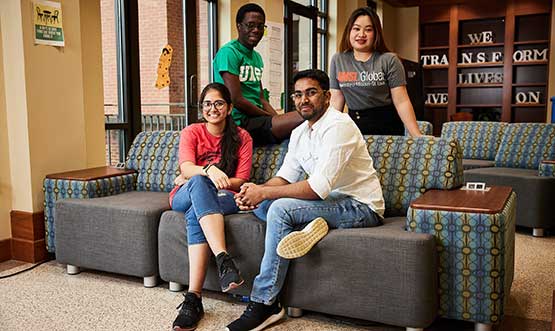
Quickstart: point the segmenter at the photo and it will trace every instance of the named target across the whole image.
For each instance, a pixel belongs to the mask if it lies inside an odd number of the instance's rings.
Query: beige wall
[[[89,117],[86,111],[103,113],[103,109],[98,100],[102,97],[100,37],[101,32],[99,22],[90,27],[86,25],[92,21],[99,21],[99,1],[93,1],[66,1],[62,2],[65,47],[61,48],[33,44],[33,19],[32,0],[21,0],[25,66],[25,78],[27,93],[28,130],[31,164],[31,177],[32,205],[33,211],[43,210],[42,180],[48,173],[85,168],[90,165],[103,165],[104,151],[94,147],[99,141],[91,141],[89,145],[93,147],[93,151],[87,151],[87,135],[92,138],[102,139],[103,126],[92,113]],[[85,122],[88,116],[94,123]],[[85,5],[87,10],[81,10],[81,4]],[[91,65],[82,61],[90,60]],[[88,74],[87,81],[83,75]],[[87,100],[91,105],[86,105]]]
[[[382,13],[384,36],[387,45],[391,51],[396,53],[403,58],[418,62],[418,42],[419,20],[419,11],[418,7],[392,7],[386,3],[382,3]]]
[[[2,40],[0,37],[0,240],[2,240],[10,237],[11,232],[10,225],[10,213],[12,200],[9,155],[9,147],[7,119],[7,112],[5,98],[5,87],[4,72],[2,64],[3,62],[3,49]],[[0,35],[1,37],[2,26],[1,22],[2,18],[0,16]]]
[[[4,147],[0,156],[9,161],[1,163],[0,176],[9,170],[11,181],[8,185],[12,202],[3,193],[0,214],[0,238],[5,234],[4,209],[34,212],[43,210],[42,181],[47,173],[104,165],[104,139],[100,19],[99,0],[62,1],[65,47],[61,48],[34,44],[32,0],[4,0],[0,5],[0,19],[3,45],[11,45],[2,49],[2,59],[4,80],[5,106],[0,117],[6,117],[8,153]],[[6,145],[5,139],[0,136],[0,147]]]
[[[105,165],[104,103],[103,90],[102,57],[102,40],[99,0],[80,0],[80,21],[81,32],[80,39],[86,41],[82,43],[81,57],[83,82],[83,97],[85,128],[86,150],[86,167],[93,167]]]
[[[4,78],[4,87],[8,148],[8,155],[10,179],[7,183],[11,192],[11,197],[0,197],[5,203],[10,205],[9,210],[32,211],[31,174],[29,148],[28,125],[25,78],[25,66],[23,52],[23,38],[21,14],[21,2],[17,0],[8,0],[0,2],[0,19],[2,38],[3,50],[2,62]],[[5,225],[10,219],[0,219],[0,222],[4,222],[4,228],[10,225]]]

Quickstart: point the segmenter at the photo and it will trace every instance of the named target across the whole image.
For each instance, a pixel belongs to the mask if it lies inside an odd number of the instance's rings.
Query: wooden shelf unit
[[[450,65],[432,66],[425,66],[424,74],[424,88],[427,93],[448,93],[448,103],[441,106],[426,103],[425,119],[433,123],[435,136],[439,134],[442,124],[463,108],[467,111],[471,110],[474,115],[474,120],[479,120],[476,115],[489,108],[497,110],[500,115],[498,120],[508,122],[528,121],[533,122],[545,122],[549,97],[546,93],[549,79],[547,74],[548,60],[529,61],[523,54],[516,54],[517,58],[522,57],[528,61],[513,62],[513,54],[518,51],[536,50],[538,54],[545,48],[549,54],[550,44],[550,32],[552,5],[552,0],[539,0],[532,2],[509,0],[502,2],[479,3],[464,0],[451,4],[420,5],[420,55],[446,55]],[[529,93],[541,93],[540,103],[517,103],[515,97],[518,92]],[[488,80],[463,76],[462,80],[468,84],[460,84],[458,80],[461,73],[465,75],[472,73],[488,73]],[[484,53],[486,62],[478,62],[476,53]],[[480,38],[480,33],[491,31],[491,39]],[[472,63],[462,63],[462,53],[466,53],[464,61],[472,56]],[[502,82],[491,77],[491,73],[498,75],[502,73]],[[502,53],[500,57],[491,52]]]

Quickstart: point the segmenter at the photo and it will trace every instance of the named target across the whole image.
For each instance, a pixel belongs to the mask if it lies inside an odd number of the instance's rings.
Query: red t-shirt
[[[186,127],[181,131],[178,160],[180,165],[186,161],[190,161],[196,165],[203,166],[210,163],[217,163],[221,160],[220,142],[222,137],[218,137],[211,134],[207,129],[205,123],[195,123]],[[251,137],[247,131],[238,127],[241,144],[238,150],[238,161],[235,176],[231,176],[249,181],[252,163],[253,144]],[[170,193],[170,205],[175,194],[179,188],[177,185]]]

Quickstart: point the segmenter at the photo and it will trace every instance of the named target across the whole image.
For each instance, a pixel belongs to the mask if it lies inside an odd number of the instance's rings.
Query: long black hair
[[[230,178],[235,176],[238,160],[238,151],[241,143],[241,139],[239,135],[238,127],[233,120],[230,115],[227,115],[223,136],[221,138],[220,144],[221,158],[219,163],[215,164],[218,168],[228,175]],[[217,90],[227,104],[227,108],[231,106],[232,101],[230,92],[226,86],[220,83],[211,83],[205,86],[200,95],[200,102],[202,103],[207,93],[211,90]]]

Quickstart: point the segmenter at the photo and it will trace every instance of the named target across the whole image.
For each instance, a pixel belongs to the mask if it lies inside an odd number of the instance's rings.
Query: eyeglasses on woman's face
[[[217,110],[221,111],[227,103],[223,100],[217,100],[212,102],[210,101],[204,101],[200,103],[200,105],[203,111],[206,112],[210,111],[212,108],[213,107]]]
[[[324,90],[320,90],[316,88],[309,88],[304,91],[296,91],[291,94],[290,97],[294,102],[298,102],[302,99],[303,95],[309,99],[321,93],[325,92]]]

